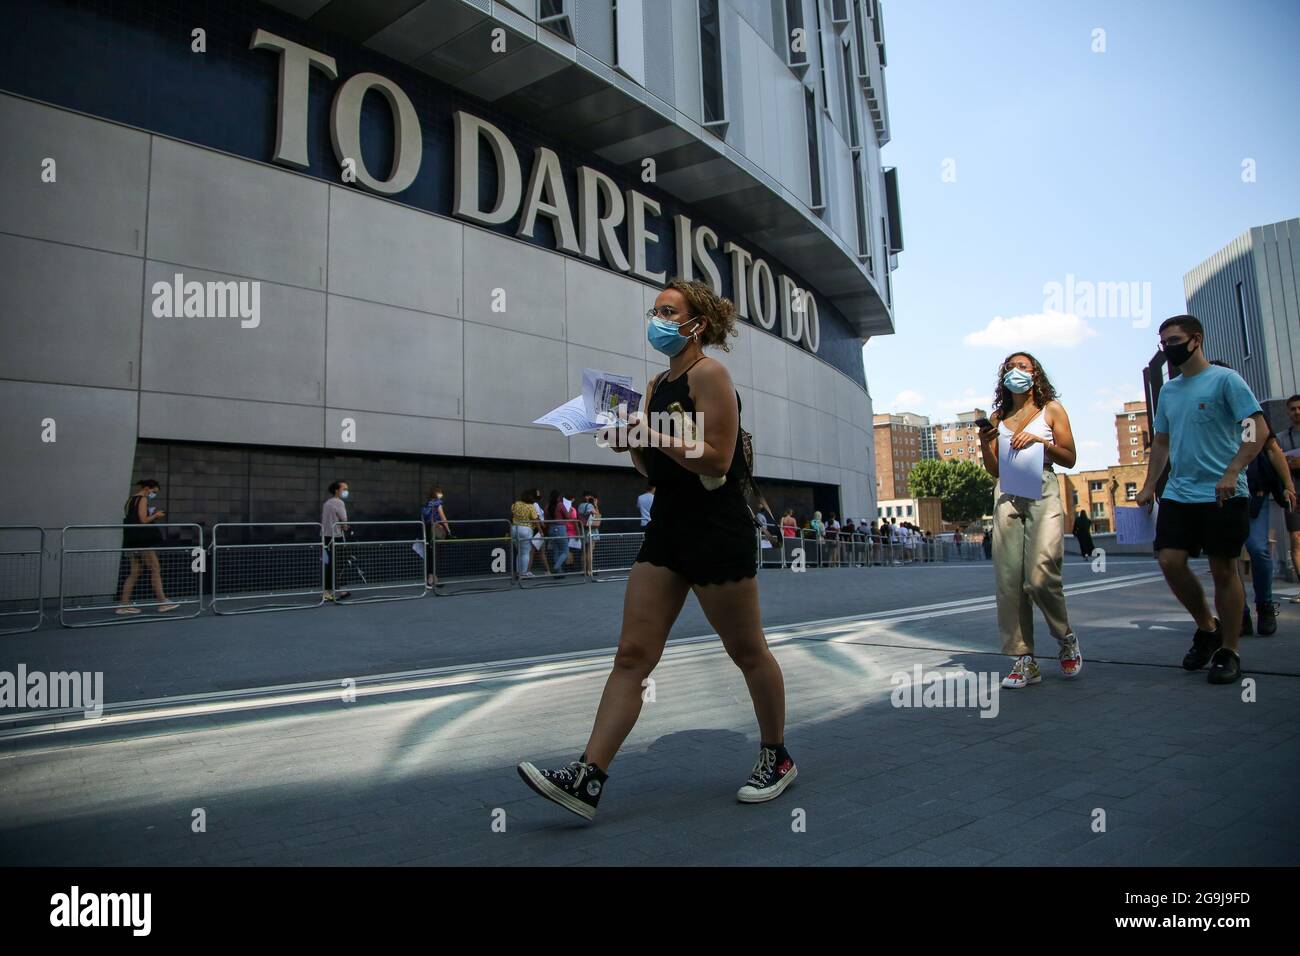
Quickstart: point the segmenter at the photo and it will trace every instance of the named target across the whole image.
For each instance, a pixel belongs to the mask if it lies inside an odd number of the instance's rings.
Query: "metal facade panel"
[[[1271,398],[1283,399],[1300,392],[1300,219],[1292,219],[1251,230],[1257,281],[1259,310]]]
[[[675,24],[674,17],[666,16],[662,1],[658,3],[647,3],[643,5],[643,14],[646,70],[646,88],[668,103],[677,105],[676,84],[678,80],[675,67],[676,53],[674,42]],[[698,72],[698,62],[694,67]]]
[[[580,49],[609,65],[614,65],[615,50],[613,9],[612,0],[572,0],[575,42]]]

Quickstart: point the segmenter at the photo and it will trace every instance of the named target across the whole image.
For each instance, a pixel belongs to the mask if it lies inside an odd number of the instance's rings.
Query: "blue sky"
[[[1300,72],[1296,66],[1300,0],[1109,0],[1033,2],[946,0],[894,0],[883,5],[892,136],[883,161],[899,168],[904,249],[894,276],[896,335],[871,339],[863,351],[875,412],[912,411],[944,419],[978,404],[988,409],[998,364],[1012,348],[1025,348],[1038,356],[1070,414],[1079,451],[1078,470],[1117,463],[1113,415],[1124,400],[1142,398],[1140,371],[1156,349],[1158,322],[1186,310],[1182,281],[1185,272],[1249,227],[1300,216]],[[1122,283],[1133,295],[1126,310],[1103,295],[1091,312],[1084,300],[1049,302],[1050,282],[1064,287],[1071,275],[1078,295],[1102,283]],[[1242,182],[1245,160],[1253,160],[1254,182]],[[1094,52],[1096,29],[1104,30],[1104,52]]]

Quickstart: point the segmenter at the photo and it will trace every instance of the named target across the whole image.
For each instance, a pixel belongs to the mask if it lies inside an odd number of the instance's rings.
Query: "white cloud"
[[[899,393],[894,399],[890,408],[900,411],[913,411],[922,407],[925,401],[924,395],[914,390],[907,389]]]
[[[1137,384],[1126,384],[1118,387],[1107,386],[1096,389],[1098,400],[1093,402],[1091,407],[1094,412],[1117,414],[1122,413],[1124,402],[1139,401],[1144,401],[1145,397],[1141,386]]]
[[[1021,315],[1008,318],[996,315],[984,329],[967,334],[963,339],[965,345],[977,347],[995,347],[1009,351],[1015,349],[1074,348],[1098,333],[1076,314],[1047,311],[1042,313]]]

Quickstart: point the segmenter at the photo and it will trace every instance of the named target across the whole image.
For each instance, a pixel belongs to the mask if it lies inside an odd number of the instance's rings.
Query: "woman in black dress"
[[[669,369],[652,380],[646,402],[649,419],[636,417],[609,442],[617,451],[630,451],[637,469],[657,487],[649,525],[627,583],[619,646],[586,749],[579,759],[558,770],[542,770],[525,761],[517,771],[537,793],[591,820],[607,779],[608,767],[640,715],[644,682],[660,659],[672,625],[691,591],[748,684],[760,730],[761,752],[748,781],[736,794],[741,802],[763,802],[777,797],[796,777],[796,768],[784,745],[785,698],[782,672],[766,643],[761,623],[757,585],[757,542],[754,518],[745,500],[744,481],[748,476],[740,435],[740,400],[725,365],[703,354],[706,345],[728,349],[727,337],[737,334],[734,306],[700,282],[672,280],[657,297],[648,332],[649,343],[669,357]],[[688,442],[660,417],[678,402],[697,428],[694,443]]]
[[[130,602],[142,569],[148,569],[155,598],[158,603],[156,610],[161,613],[170,612],[179,606],[168,599],[163,586],[160,563],[155,549],[163,546],[165,542],[162,530],[152,525],[165,519],[165,511],[150,508],[149,502],[157,498],[160,488],[156,480],[146,479],[137,483],[136,492],[124,503],[123,518],[123,548],[129,559],[129,568],[120,594],[118,615],[137,614],[141,611]]]

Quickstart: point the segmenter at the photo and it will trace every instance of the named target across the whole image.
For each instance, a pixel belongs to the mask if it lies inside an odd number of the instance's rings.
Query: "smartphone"
[[[974,424],[981,430],[985,430],[991,428],[992,424],[989,419],[981,417],[974,420]]]

